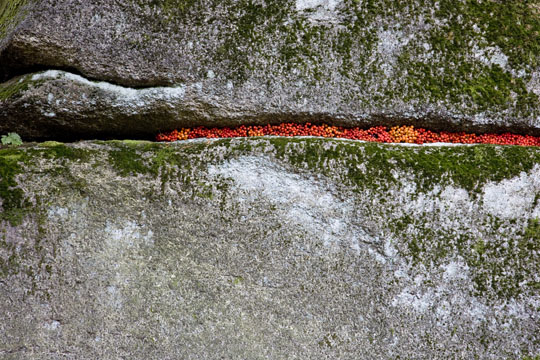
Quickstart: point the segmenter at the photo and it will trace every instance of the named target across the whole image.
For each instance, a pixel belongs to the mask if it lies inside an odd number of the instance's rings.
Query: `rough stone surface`
[[[526,358],[540,355],[540,150],[535,148],[482,146],[394,146],[334,140],[264,138],[192,141],[168,145],[140,142],[83,142],[70,145],[47,143],[0,151],[0,303],[2,307],[0,326],[0,356],[4,359],[224,359],[474,359]]]
[[[72,72],[62,81],[47,81],[39,86],[13,89],[13,82],[3,84],[0,94],[0,133],[19,123],[21,135],[35,138],[35,118],[46,127],[70,130],[68,120],[84,129],[93,127],[101,133],[115,132],[119,124],[129,123],[138,135],[142,117],[156,116],[155,123],[148,119],[142,128],[153,134],[165,124],[167,129],[192,124],[283,121],[322,121],[351,125],[408,123],[438,129],[513,131],[540,135],[540,8],[536,1],[511,0],[441,1],[347,0],[121,0],[39,0],[28,19],[0,54],[0,80],[45,69],[66,70]],[[112,93],[104,93],[87,84],[83,86],[72,74],[81,74],[84,78],[129,87],[183,87],[187,98],[170,101],[151,101],[140,116],[132,116],[132,108],[115,104],[124,101]],[[94,110],[79,104],[80,96],[70,90],[82,87],[90,103],[98,103]],[[49,92],[55,94],[55,103],[48,103]]]

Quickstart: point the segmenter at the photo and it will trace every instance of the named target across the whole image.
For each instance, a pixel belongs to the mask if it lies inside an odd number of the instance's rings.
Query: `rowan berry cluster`
[[[408,143],[415,143],[418,136],[418,132],[414,128],[413,126],[395,126],[390,129],[389,134],[393,138],[394,142],[399,143],[403,142]]]
[[[172,132],[164,134],[159,134],[156,136],[156,140],[159,141],[169,141],[186,140],[189,138],[189,134],[191,130],[191,129],[187,128],[183,128],[179,131],[177,130],[173,130]]]
[[[447,143],[478,144],[517,145],[528,146],[540,146],[540,137],[507,133],[501,134],[479,134],[460,132],[435,132],[421,128],[415,128],[411,126],[394,126],[389,129],[384,126],[380,126],[363,129],[357,127],[349,128],[326,125],[317,125],[309,123],[303,124],[283,123],[278,125],[250,126],[242,125],[237,127],[213,128],[200,127],[192,128],[184,128],[167,133],[157,134],[156,141],[173,141],[200,138],[220,138],[266,136],[313,136],[343,138],[375,142],[392,143],[414,143],[419,144],[440,142]]]

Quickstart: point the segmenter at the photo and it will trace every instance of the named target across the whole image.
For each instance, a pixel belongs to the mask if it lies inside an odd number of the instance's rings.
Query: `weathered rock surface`
[[[38,0],[34,10],[0,55],[0,79],[7,81],[17,75],[34,72],[38,69],[57,69],[71,71],[62,81],[50,79],[35,86],[14,87],[16,81],[3,84],[0,93],[0,132],[11,131],[16,124],[22,137],[40,137],[35,133],[41,129],[43,138],[61,130],[83,133],[90,127],[100,134],[108,134],[128,123],[138,137],[142,128],[148,136],[160,130],[192,124],[322,120],[349,125],[410,123],[437,129],[511,131],[540,135],[540,7],[533,1],[481,1],[305,0],[225,0],[68,0]],[[133,108],[120,105],[117,94],[98,91],[95,86],[82,84],[73,74],[126,87],[169,87],[186,89],[186,98],[152,101],[135,114]],[[74,89],[80,89],[87,99],[83,103]]]
[[[0,324],[0,354],[3,359],[90,359],[101,358],[160,359],[323,359],[473,359],[521,358],[540,354],[540,150],[533,148],[480,146],[444,147],[403,147],[330,140],[269,138],[187,142],[170,145],[126,142],[86,142],[69,145],[50,143],[0,151],[0,191],[2,208],[0,227],[0,303],[3,309]]]

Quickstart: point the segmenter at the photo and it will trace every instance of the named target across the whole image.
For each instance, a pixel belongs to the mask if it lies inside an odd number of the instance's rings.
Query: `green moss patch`
[[[1,2],[0,3],[0,40],[6,36],[9,29],[17,24],[17,22],[22,18],[21,9],[29,2],[26,0],[6,0]]]
[[[452,51],[457,47],[466,48],[468,41],[475,38],[484,40],[490,45],[497,45],[509,58],[509,65],[517,69],[525,67],[537,67],[540,63],[540,8],[537,0],[511,0],[507,1],[477,0],[469,0],[459,1],[445,0],[439,2],[439,6],[435,13],[436,17],[447,20],[447,25],[439,31],[440,39],[433,44],[442,50]],[[475,24],[478,30],[474,29]]]
[[[45,158],[52,159],[56,159],[76,161],[88,161],[93,151],[78,148],[60,143],[54,142],[45,142],[42,149],[33,149],[29,150],[29,154],[33,155],[37,155]]]
[[[538,113],[538,96],[527,90],[526,84],[530,77],[530,73],[540,64],[540,12],[536,1],[510,1],[470,0],[457,1],[446,0],[438,2],[434,9],[434,15],[423,13],[429,23],[442,23],[429,32],[426,41],[431,45],[432,53],[427,60],[422,58],[417,60],[418,55],[424,52],[420,44],[413,42],[405,47],[399,58],[401,72],[406,75],[401,91],[406,99],[457,104],[463,104],[461,109],[467,113],[489,110],[494,111],[511,109],[521,116],[527,117]],[[508,66],[515,71],[523,70],[525,75],[519,77],[495,63],[491,64],[475,59],[474,51],[483,51],[483,49],[494,49],[508,57]],[[491,57],[488,50],[487,58]]]
[[[493,218],[486,227],[493,230],[489,233],[483,233],[484,238],[480,237],[470,228],[465,225],[461,228],[448,230],[431,228],[424,219],[430,216],[444,216],[444,214],[434,213],[414,218],[407,216],[388,222],[395,236],[405,245],[400,252],[415,266],[421,265],[437,269],[440,265],[444,265],[450,255],[459,254],[460,258],[467,264],[474,287],[474,294],[488,298],[510,299],[540,289],[540,283],[534,281],[534,275],[540,271],[540,226],[537,220],[531,220],[523,233],[515,236],[499,237],[502,223],[497,219]]]
[[[78,189],[82,191],[86,185],[83,179],[77,179],[73,177],[69,168],[69,162],[86,162],[90,161],[90,157],[94,152],[90,150],[82,149],[58,143],[53,143],[49,142],[36,147],[27,147],[0,149],[0,197],[2,200],[2,211],[0,214],[0,220],[5,220],[10,222],[14,226],[20,224],[23,218],[31,209],[32,205],[16,181],[17,175],[23,175],[32,168],[33,164],[41,159],[49,159],[57,166],[52,166],[41,172],[63,177],[67,187],[71,189]],[[60,182],[57,186],[61,187],[63,186]]]
[[[347,176],[342,179],[349,184],[356,185],[358,189],[373,188],[395,184],[399,181],[392,174],[392,170],[400,170],[404,173],[409,173],[417,179],[421,191],[430,191],[435,184],[443,185],[452,184],[472,192],[478,192],[487,181],[499,181],[519,175],[523,171],[530,171],[535,164],[540,162],[540,150],[525,147],[484,145],[449,147],[407,147],[369,143],[357,143],[345,141],[329,141],[317,139],[291,139],[275,138],[268,141],[275,146],[278,157],[284,157],[295,166],[304,167],[324,173],[332,171],[334,167],[329,164],[334,161],[347,171]],[[357,164],[365,164],[361,170]],[[330,146],[323,146],[325,142]]]
[[[39,84],[43,82],[43,80],[32,81],[32,76],[23,76],[14,78],[4,83],[0,83],[0,100],[4,100],[16,98],[20,97],[30,86],[34,86]]]
[[[9,221],[12,225],[16,225],[20,223],[29,205],[29,201],[25,199],[23,190],[19,187],[16,180],[16,176],[22,173],[22,168],[19,162],[27,157],[23,150],[9,149],[2,149],[0,152],[0,197],[2,201],[0,216],[0,220]]]

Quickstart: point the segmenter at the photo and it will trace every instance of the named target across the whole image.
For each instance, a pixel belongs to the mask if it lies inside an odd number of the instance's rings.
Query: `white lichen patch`
[[[59,321],[55,320],[51,320],[43,324],[44,328],[47,330],[51,331],[55,331],[60,330],[61,324]]]
[[[45,80],[50,80],[63,79],[81,85],[102,91],[108,95],[113,96],[116,101],[120,104],[128,104],[141,107],[151,102],[158,101],[171,101],[180,100],[184,98],[187,89],[182,85],[175,87],[157,87],[141,89],[135,89],[116,85],[106,82],[97,82],[91,81],[79,75],[73,74],[68,72],[56,70],[49,70],[44,72],[32,75],[32,81]],[[52,100],[51,93],[48,97]]]
[[[397,30],[385,30],[381,29],[378,33],[378,38],[379,40],[377,44],[377,52],[385,56],[393,56],[398,55],[402,47],[408,44],[408,38],[404,37],[403,31]]]
[[[118,310],[122,308],[124,300],[119,288],[113,285],[109,285],[111,286],[107,286],[101,298],[101,303],[104,305]]]
[[[109,248],[121,251],[127,250],[136,246],[152,246],[154,241],[153,238],[153,233],[150,229],[145,231],[139,224],[128,220],[123,226],[118,226],[117,224],[107,223],[104,232],[106,243]]]
[[[296,7],[297,11],[303,11],[307,9],[315,9],[321,7],[327,10],[334,11],[337,5],[340,1],[336,0],[297,0],[296,3]]]
[[[469,267],[462,261],[452,261],[447,264],[441,266],[444,271],[443,276],[446,280],[459,279],[467,279],[468,275]]]
[[[418,292],[415,290],[407,287],[402,290],[402,292],[395,297],[392,303],[393,306],[399,306],[410,307],[416,311],[422,313],[430,309],[433,303],[434,293],[431,289],[424,293]]]
[[[69,209],[62,207],[56,207],[56,206],[48,209],[48,216],[49,220],[52,220],[63,219],[67,217],[69,212]]]
[[[319,21],[323,20],[326,21],[331,21],[335,18],[336,14],[335,12],[337,7],[344,1],[341,0],[296,0],[296,10],[299,12],[303,12],[310,20]]]
[[[450,185],[444,188],[440,193],[439,198],[444,207],[446,211],[456,212],[457,211],[468,212],[472,211],[474,205],[470,197],[468,192],[464,189],[455,187]]]
[[[532,211],[532,213],[531,218],[536,219],[540,219],[540,201]],[[539,281],[540,283],[540,280]]]
[[[488,66],[497,65],[504,69],[505,69],[508,63],[508,56],[502,52],[502,50],[497,46],[492,46],[481,48],[475,45],[472,50],[473,56],[478,60],[484,64]]]
[[[433,269],[428,276],[418,275],[412,280],[407,276],[402,276],[406,283],[401,292],[396,295],[391,306],[410,309],[419,314],[437,313],[437,325],[442,326],[447,326],[460,318],[466,321],[475,327],[485,323],[486,319],[492,318],[495,313],[499,319],[504,319],[505,322],[527,319],[528,315],[524,303],[512,300],[508,303],[504,301],[497,302],[496,306],[488,306],[483,299],[470,295],[469,289],[475,288],[470,276],[470,268],[462,260],[454,260],[440,266],[438,274]],[[430,286],[431,282],[436,282],[437,286]]]
[[[517,218],[529,215],[536,209],[533,209],[535,195],[540,192],[540,165],[536,164],[529,173],[522,172],[519,177],[510,178],[497,183],[491,182],[485,185],[483,191],[483,207],[488,213],[501,218]]]
[[[527,84],[527,91],[531,92],[537,95],[538,96],[540,96],[540,69],[532,74],[531,78]],[[540,124],[540,116],[538,120]]]
[[[100,247],[100,251],[95,253],[92,257],[86,264],[90,266],[91,271],[103,277],[108,285],[102,289],[99,299],[100,306],[117,310],[121,310],[124,307],[126,299],[125,292],[129,285],[135,281],[139,270],[140,262],[144,257],[145,251],[154,246],[154,236],[153,231],[134,221],[127,220],[117,222],[107,221],[101,233],[101,238],[96,240]]]
[[[337,198],[333,193],[331,189],[312,179],[305,178],[277,165],[267,158],[259,157],[242,157],[217,166],[209,166],[209,175],[228,178],[233,180],[238,192],[237,198],[240,203],[257,203],[264,202],[272,205],[280,216],[291,224],[299,227],[312,236],[320,239],[326,247],[331,247],[344,243],[355,251],[360,251],[360,243],[375,241],[364,230],[352,224],[354,215],[353,207],[350,201]]]
[[[403,31],[395,29],[388,29],[386,30],[381,28],[377,34],[378,38],[376,54],[383,60],[380,66],[386,76],[388,77],[392,76],[397,59],[402,50],[410,41],[410,37],[405,35]]]

